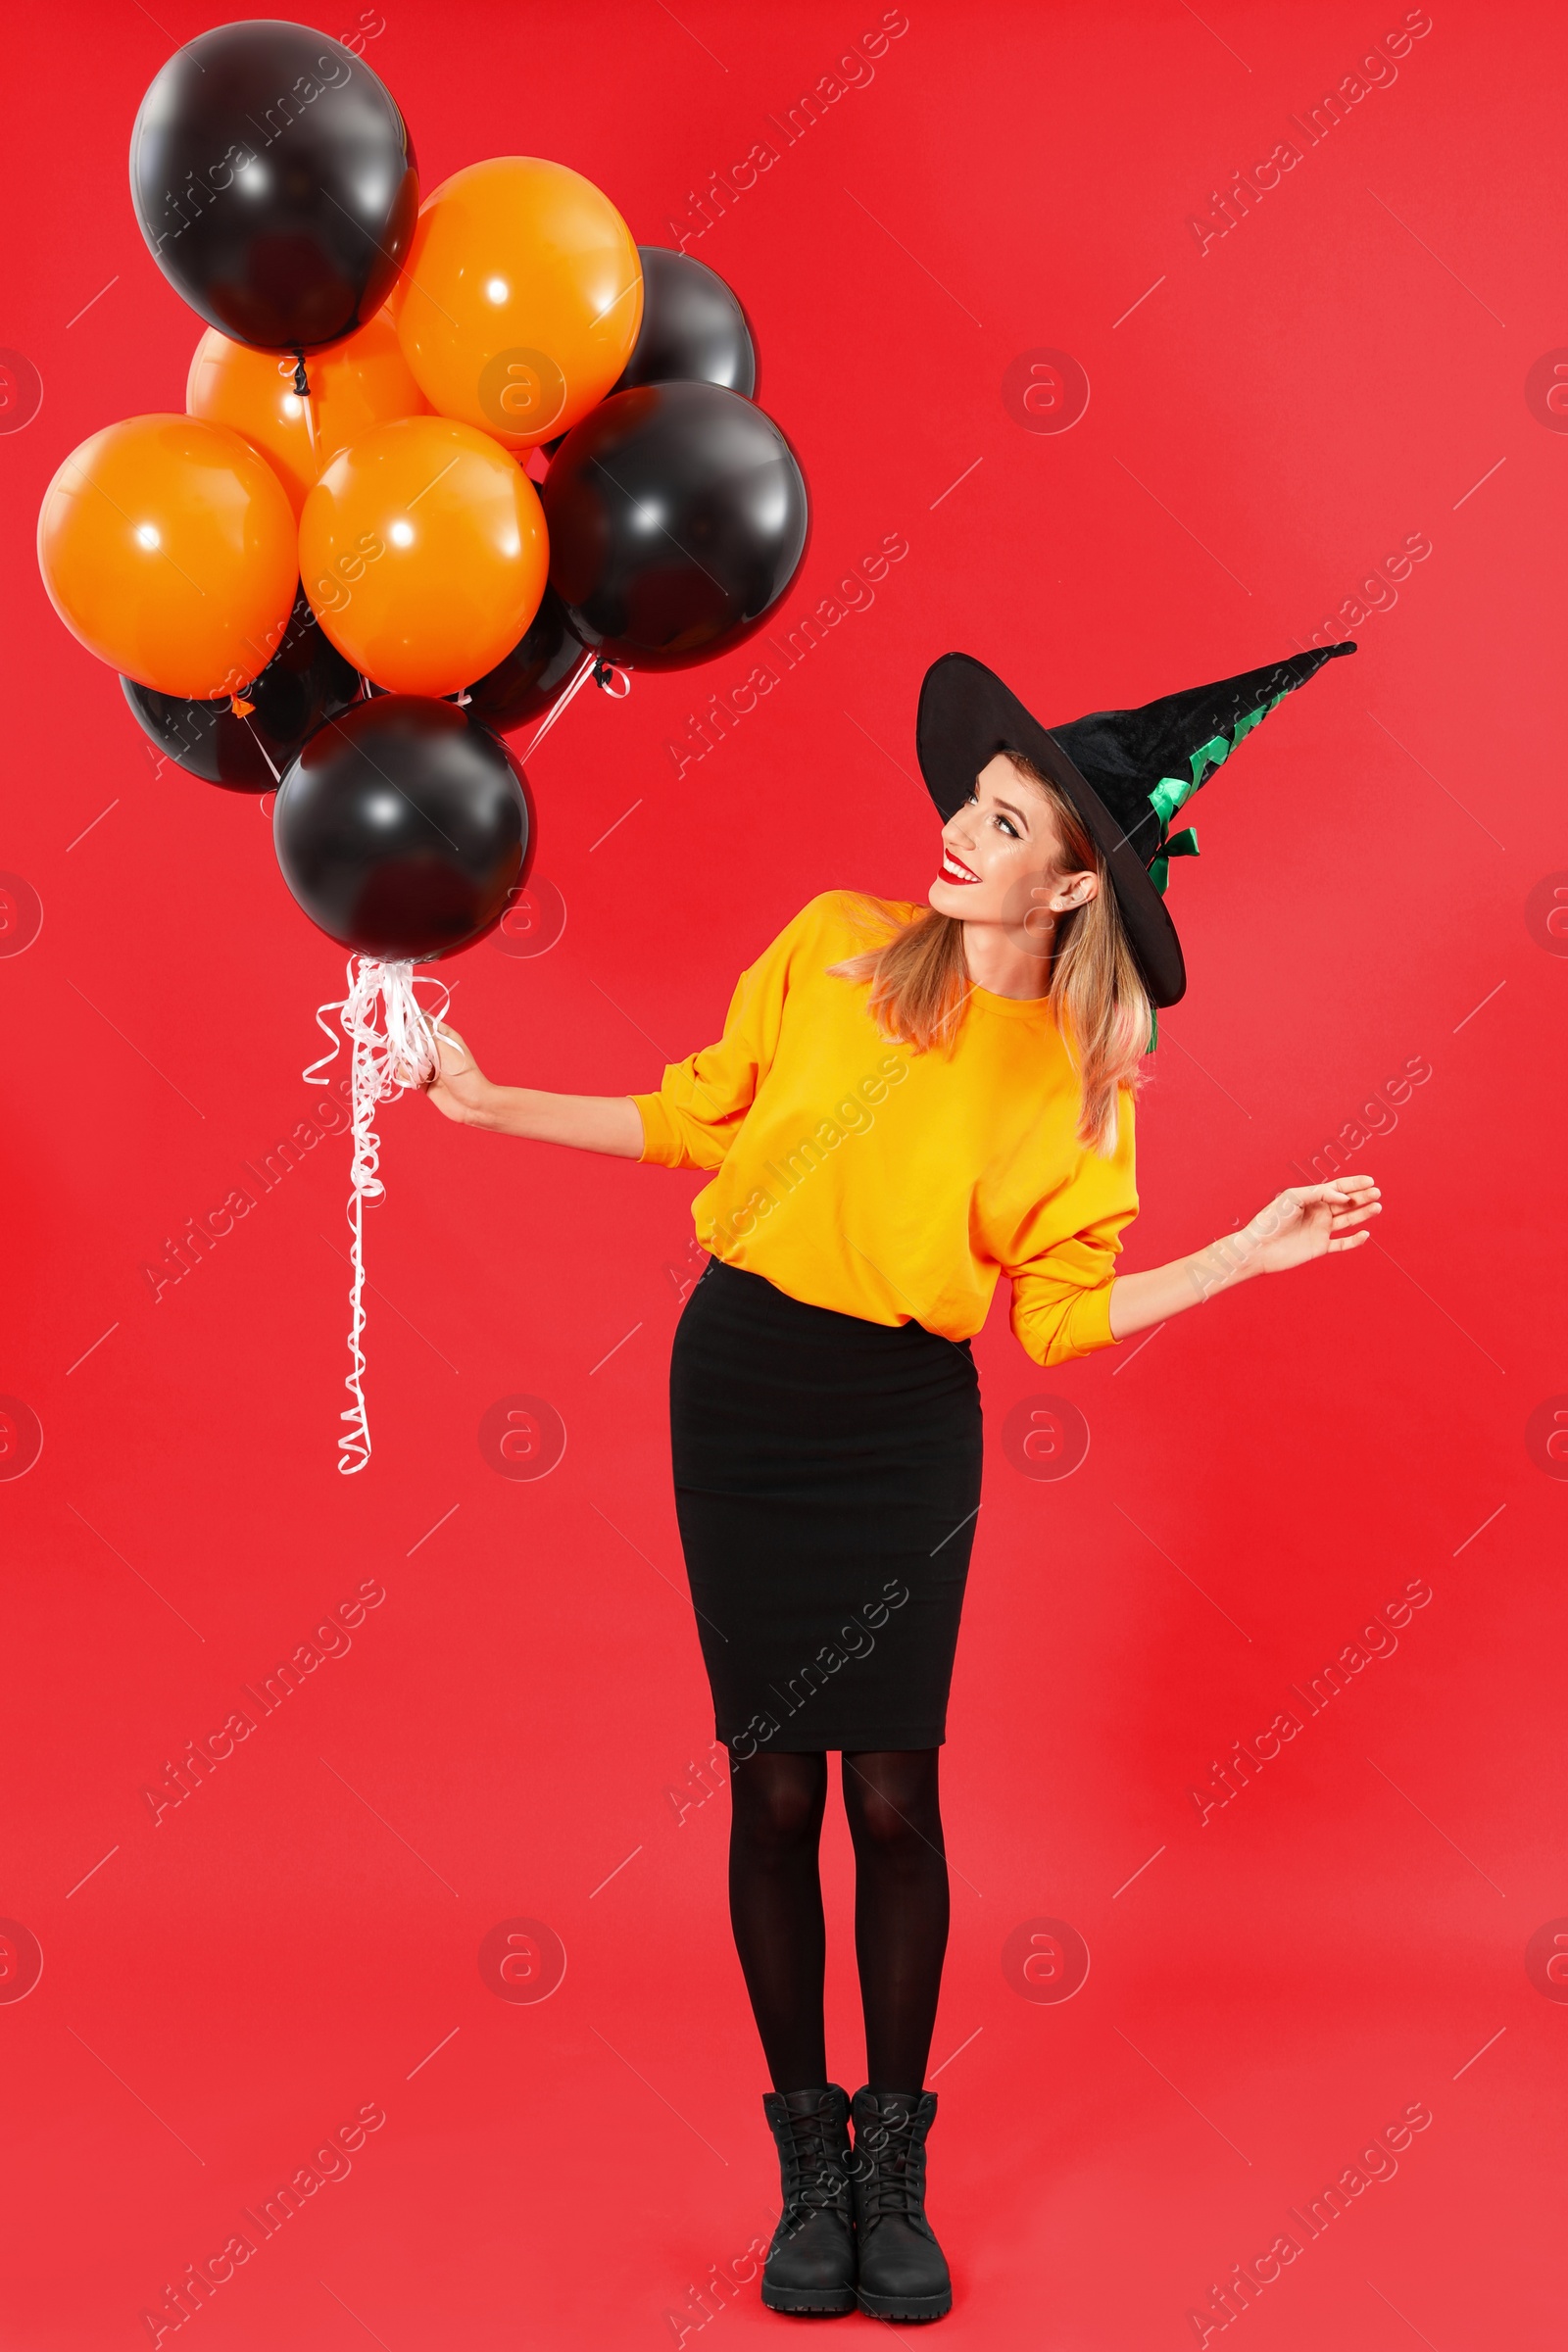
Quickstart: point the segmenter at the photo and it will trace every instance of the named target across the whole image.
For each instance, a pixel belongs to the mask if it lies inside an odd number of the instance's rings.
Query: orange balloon
[[[422,206],[395,299],[395,323],[405,355],[427,399],[437,411],[475,425],[513,449],[531,447],[567,429],[610,391],[628,360],[642,319],[642,269],[635,242],[619,215],[594,183],[563,165],[535,158],[503,157],[466,167],[442,183]]]
[[[384,422],[428,412],[428,406],[403,356],[394,327],[383,312],[355,333],[306,359],[308,399],[294,393],[296,359],[231,341],[216,329],[209,329],[198,343],[190,365],[186,390],[188,413],[235,429],[266,457],[279,477],[298,517],[307,495],[328,464],[346,445]]]
[[[235,693],[259,674],[282,641],[296,594],[297,561],[294,521],[286,496],[269,466],[236,432],[184,415],[155,414],[112,424],[90,437],[60,466],[41,503],[37,533],[38,564],[49,598],[66,625],[89,650],[140,685],[183,699],[212,700]]]
[[[483,432],[446,417],[423,416],[388,423],[354,443],[336,457],[306,499],[298,539],[302,582],[317,618],[334,645],[366,675],[392,691],[440,696],[478,680],[514,647],[539,609],[548,573],[548,535],[539,497],[514,457]]]

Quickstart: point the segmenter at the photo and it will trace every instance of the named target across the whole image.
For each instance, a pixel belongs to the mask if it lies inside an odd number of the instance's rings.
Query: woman
[[[948,2267],[924,2210],[925,2142],[938,2101],[923,2085],[950,1916],[937,1779],[954,1653],[981,1487],[982,1416],[971,1348],[1001,1272],[1011,1278],[1011,1329],[1034,1361],[1050,1366],[1116,1343],[1245,1280],[1361,1246],[1380,1202],[1368,1176],[1286,1191],[1240,1231],[1166,1266],[1118,1275],[1119,1234],[1135,1214],[1133,1100],[1156,1006],[1181,998],[1186,973],[1162,896],[1169,857],[1197,847],[1168,820],[1252,726],[1340,647],[1050,732],[978,662],[950,654],[926,675],[916,733],[922,769],[945,825],[927,907],[837,890],[815,897],[739,979],[720,1043],[666,1069],[658,1093],[613,1099],[559,1096],[492,1085],[450,1030],[430,1100],[461,1124],[714,1174],[693,1207],[709,1262],[676,1327],[670,1380],[674,1494],[700,1639],[731,1769],[730,1907],[737,1948],[773,2085],[762,2101],[780,2152],[783,2210],[763,2271],[762,2300],[777,2311],[932,2320],[952,2307]],[[823,2030],[824,1924],[816,1859],[831,1751],[836,1749],[857,1865],[856,1936],[868,2075],[853,2101],[828,2078]]]

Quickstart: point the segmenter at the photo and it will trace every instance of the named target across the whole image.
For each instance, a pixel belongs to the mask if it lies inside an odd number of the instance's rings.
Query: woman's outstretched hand
[[[1369,1175],[1349,1175],[1330,1182],[1283,1191],[1245,1226],[1193,1254],[1112,1282],[1109,1308],[1110,1333],[1117,1341],[1160,1322],[1258,1274],[1282,1272],[1325,1254],[1357,1250],[1371,1238],[1367,1223],[1382,1210],[1379,1189]]]
[[[444,1116],[460,1124],[477,1124],[493,1090],[461,1036],[443,1022],[432,1023],[440,1058],[440,1074],[422,1085],[421,1091]]]
[[[1356,1174],[1319,1184],[1284,1190],[1233,1237],[1215,1247],[1219,1250],[1236,1249],[1250,1261],[1247,1271],[1273,1273],[1287,1270],[1325,1254],[1355,1250],[1371,1239],[1366,1222],[1381,1211],[1381,1193],[1371,1176]]]

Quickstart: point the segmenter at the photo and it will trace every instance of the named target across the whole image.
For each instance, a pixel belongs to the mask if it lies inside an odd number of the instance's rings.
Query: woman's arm
[[[457,1123],[665,1166],[713,1170],[721,1165],[776,1052],[792,971],[802,954],[810,955],[837,914],[841,893],[828,892],[810,900],[736,981],[720,1040],[665,1069],[659,1089],[632,1096],[589,1097],[496,1086],[483,1077],[461,1036],[438,1021],[441,1073],[424,1087],[439,1111]]]
[[[1351,1231],[1382,1210],[1379,1190],[1369,1176],[1352,1175],[1328,1183],[1284,1191],[1243,1228],[1199,1251],[1159,1267],[1113,1280],[1109,1309],[1111,1334],[1118,1340],[1158,1323],[1227,1288],[1259,1274],[1283,1271],[1321,1255],[1356,1249],[1372,1238],[1367,1231]]]
[[[598,1097],[554,1094],[493,1084],[482,1075],[465,1042],[449,1026],[436,1023],[442,1071],[421,1089],[444,1115],[459,1124],[635,1159],[643,1155],[644,1136],[640,1112],[629,1096]]]

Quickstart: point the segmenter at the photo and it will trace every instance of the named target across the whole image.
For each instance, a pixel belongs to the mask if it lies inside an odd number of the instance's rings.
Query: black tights
[[[924,2082],[949,1925],[949,1888],[938,1795],[939,1749],[843,1753],[842,1786],[857,1865],[856,1944],[864,2019],[868,2082],[877,2090],[919,2091]],[[825,1933],[817,1855],[828,1779],[825,1752],[762,1753],[731,1762],[730,1910],[736,1945],[775,2090],[814,2087],[827,2082],[823,2006]]]

